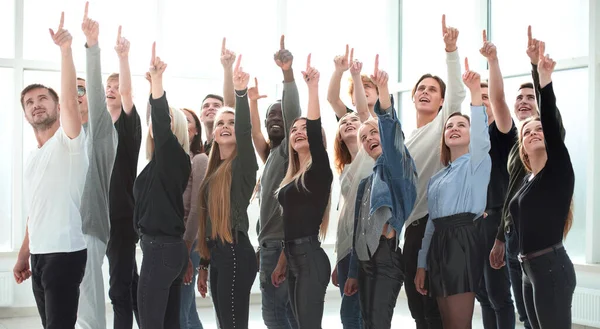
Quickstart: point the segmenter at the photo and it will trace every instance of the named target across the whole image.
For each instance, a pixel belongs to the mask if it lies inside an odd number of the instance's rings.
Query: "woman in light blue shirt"
[[[484,214],[491,168],[490,147],[486,110],[482,103],[479,74],[469,70],[468,60],[465,59],[464,83],[470,89],[472,123],[468,116],[460,113],[453,113],[446,122],[441,144],[441,159],[446,167],[432,177],[428,187],[428,208],[431,220],[427,224],[418,260],[418,268],[415,280],[415,284],[420,293],[436,297],[445,328],[469,328],[472,320],[475,295],[482,277],[484,254],[480,244],[479,233],[474,222]],[[425,286],[426,270],[429,276],[429,292]]]

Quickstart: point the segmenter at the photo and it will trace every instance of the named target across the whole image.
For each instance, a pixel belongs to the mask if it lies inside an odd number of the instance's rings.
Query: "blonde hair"
[[[305,163],[300,163],[299,157],[296,151],[294,150],[292,145],[293,141],[289,138],[288,144],[289,162],[286,174],[275,194],[277,196],[283,187],[293,182],[297,189],[301,188],[306,191],[310,192],[305,185],[305,175],[312,165],[312,157],[308,158]],[[330,191],[328,203],[321,222],[319,235],[322,241],[325,239],[329,223],[329,215],[331,203],[331,193]],[[299,120],[307,120],[307,117],[299,117],[293,121],[292,126]]]
[[[360,132],[365,126],[369,126],[375,129],[379,132],[379,127],[378,118],[374,117],[370,117],[370,118],[363,122],[359,128],[359,132],[357,136],[358,142],[361,146],[362,144],[361,138],[360,136]]]
[[[185,114],[181,111],[171,107],[170,106],[169,110],[171,118],[173,125],[172,131],[179,143],[187,154],[189,152],[190,147],[189,142],[188,129],[187,120]],[[151,132],[152,126],[148,131],[146,142],[146,156],[147,160],[151,160],[153,156],[155,147]]]
[[[532,172],[532,167],[528,155],[525,150],[523,142],[523,133],[524,127],[528,124],[532,122],[537,121],[541,122],[540,117],[536,116],[532,116],[522,121],[520,125],[519,134],[519,155],[522,162],[525,168],[528,172]],[[564,226],[563,233],[563,239],[567,239],[566,238],[573,224],[573,210],[574,204],[572,199]]]
[[[361,80],[363,84],[368,83],[372,84],[376,90],[377,94],[379,94],[379,90],[375,83],[373,81],[369,76],[365,74],[361,74]],[[354,88],[354,82],[352,78],[349,78],[349,87],[348,91],[349,95],[352,99],[353,96]]]
[[[352,163],[352,156],[346,144],[343,140],[341,135],[340,126],[342,126],[338,122],[338,127],[334,141],[334,162],[336,170],[338,174],[342,172],[345,166],[346,165]],[[350,112],[340,118],[340,122],[347,116],[354,116],[358,117],[356,113]]]
[[[198,233],[198,250],[203,258],[209,259],[209,252],[206,240],[206,225],[209,217],[211,221],[211,239],[215,239],[220,238],[222,242],[226,242],[233,243],[232,229],[231,224],[231,199],[232,163],[237,155],[237,142],[234,151],[230,157],[222,160],[220,156],[220,147],[214,138],[209,155],[208,164],[205,178],[201,184],[199,196],[199,217],[200,223]],[[215,123],[219,117],[226,113],[235,115],[234,110],[228,107],[224,107],[220,109],[215,117]]]

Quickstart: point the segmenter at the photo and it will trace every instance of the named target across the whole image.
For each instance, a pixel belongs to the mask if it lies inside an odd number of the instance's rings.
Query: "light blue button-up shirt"
[[[487,200],[487,191],[490,178],[491,166],[491,159],[489,155],[490,145],[486,111],[484,106],[471,106],[471,120],[469,153],[463,155],[434,175],[431,179],[428,186],[428,206],[429,216],[421,249],[418,256],[418,268],[427,268],[427,256],[432,237],[435,229],[432,219],[444,217],[466,212],[476,214],[476,219],[484,213]]]

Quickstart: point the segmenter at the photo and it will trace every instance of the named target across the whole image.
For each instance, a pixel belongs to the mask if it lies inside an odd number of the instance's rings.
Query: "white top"
[[[85,133],[83,128],[77,138],[70,139],[60,127],[53,136],[41,147],[31,152],[28,159],[24,174],[24,192],[26,212],[28,216],[29,247],[31,254],[42,254],[79,251],[86,248],[82,228],[82,219],[80,213],[81,198],[89,164],[85,148]]]

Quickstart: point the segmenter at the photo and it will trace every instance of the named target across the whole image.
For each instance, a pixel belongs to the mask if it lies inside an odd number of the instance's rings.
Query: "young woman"
[[[141,240],[140,244],[144,255],[140,273],[138,295],[138,308],[141,327],[148,329],[154,328],[179,327],[179,304],[181,297],[181,285],[186,269],[188,256],[183,237],[185,228],[184,219],[183,194],[191,171],[187,125],[184,113],[177,110],[170,110],[162,84],[162,76],[167,65],[155,56],[155,43],[152,49],[152,58],[150,70],[153,82],[150,100],[151,108],[151,120],[146,152],[149,162],[137,178],[134,185],[135,209],[134,213],[135,225]]]
[[[345,285],[345,295],[352,296],[359,290],[360,306],[364,328],[390,328],[395,304],[405,277],[402,252],[399,246],[399,233],[402,229],[404,222],[411,212],[416,198],[416,169],[413,161],[404,144],[404,135],[393,105],[393,101],[389,94],[387,73],[378,69],[378,56],[372,78],[381,93],[374,110],[380,120],[368,119],[360,128],[359,137],[363,150],[376,162],[371,175],[361,181],[355,199],[356,215],[354,220],[353,245],[348,278]]]
[[[195,248],[198,229],[198,197],[201,185],[205,175],[208,162],[208,157],[204,154],[202,138],[202,130],[200,121],[194,112],[189,109],[184,108],[180,110],[184,113],[187,120],[190,145],[190,151],[189,153],[192,165],[191,174],[188,181],[187,187],[183,195],[185,226],[184,240],[189,254],[187,270],[183,281],[184,285],[182,288],[180,314],[180,323],[181,329],[202,329],[202,325],[198,315],[195,299],[195,281],[198,273],[197,268],[199,266],[200,256]]]
[[[545,44],[540,41],[540,56],[538,65],[540,94],[540,106],[541,118],[531,118],[524,121],[519,135],[520,155],[522,162],[530,174],[521,188],[513,198],[510,204],[510,213],[515,222],[519,240],[519,257],[523,271],[523,295],[529,320],[533,328],[570,328],[572,323],[571,318],[571,308],[573,295],[576,284],[576,277],[573,265],[562,243],[572,224],[572,211],[571,206],[575,181],[574,172],[569,153],[562,138],[551,76],[556,64],[548,55],[544,56]]]
[[[330,167],[322,133],[318,92],[319,72],[310,65],[310,53],[307,62],[307,69],[303,74],[309,90],[309,99],[307,118],[297,118],[292,125],[289,138],[289,167],[278,191],[278,199],[281,204],[283,215],[285,247],[278,264],[272,275],[272,284],[277,287],[285,280],[286,269],[289,262],[288,287],[292,309],[300,329],[305,328],[315,329],[320,328],[323,315],[324,299],[331,271],[329,260],[321,245],[319,237],[324,238],[329,220],[329,203],[333,174]]]
[[[249,223],[247,209],[256,182],[257,160],[251,137],[251,125],[247,89],[249,75],[240,68],[241,54],[234,68],[233,81],[236,95],[235,112],[229,108],[222,108],[215,118],[213,143],[211,148],[206,176],[200,189],[199,202],[200,223],[198,239],[201,258],[198,285],[199,291],[204,298],[207,291],[208,265],[210,264],[211,295],[221,329],[248,328],[250,290],[255,279],[257,271],[257,266],[254,249],[248,238]]]
[[[472,120],[466,115],[459,113],[453,113],[446,122],[441,144],[441,161],[446,167],[432,177],[428,187],[428,210],[432,220],[428,221],[419,256],[417,273],[414,279],[415,285],[421,294],[426,295],[428,291],[425,287],[425,271],[429,271],[429,295],[436,298],[445,329],[470,328],[474,305],[475,294],[478,290],[483,273],[484,253],[480,245],[480,234],[474,222],[478,218],[484,214],[491,169],[490,146],[486,110],[482,102],[479,74],[469,71],[468,62],[465,58],[465,70],[462,79],[471,92],[471,110]]]
[[[360,115],[354,112],[349,112],[339,119],[338,128],[334,142],[334,163],[340,177],[341,197],[338,206],[341,210],[338,222],[337,236],[335,248],[337,256],[336,263],[332,276],[332,281],[334,285],[339,287],[342,298],[340,313],[341,319],[344,329],[363,328],[358,295],[347,296],[343,293],[350,267],[350,256],[354,226],[354,215],[356,195],[360,181],[368,176],[372,171],[374,161],[360,145],[358,139],[358,132],[361,124]],[[361,83],[361,76],[362,62],[355,61],[349,65],[353,81]],[[355,89],[356,99],[363,99],[366,104],[366,96],[361,84],[359,88]],[[371,117],[366,106],[362,109],[357,107],[358,112],[364,112],[363,117]]]

